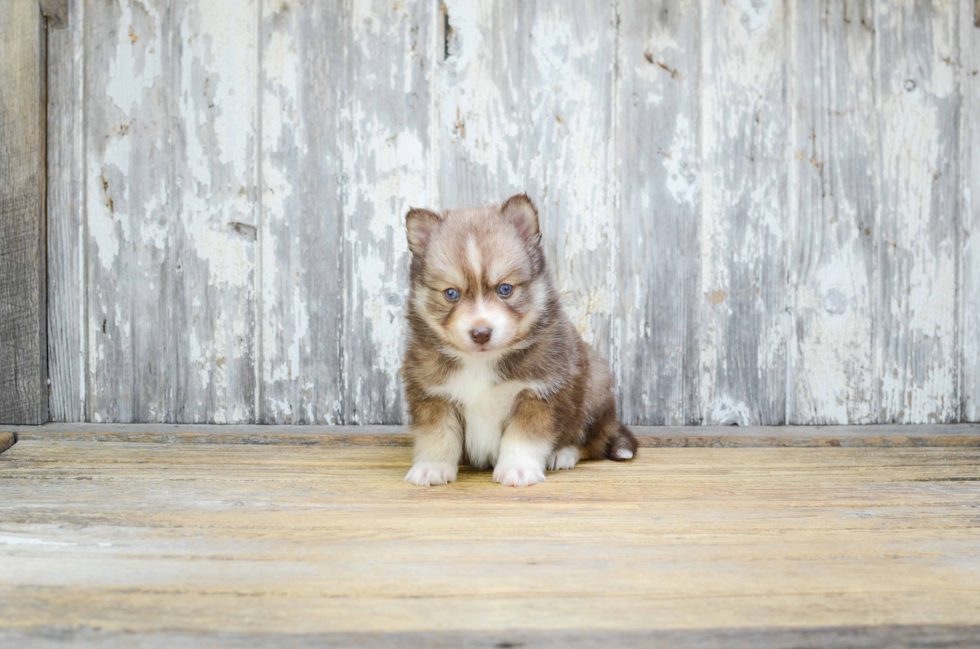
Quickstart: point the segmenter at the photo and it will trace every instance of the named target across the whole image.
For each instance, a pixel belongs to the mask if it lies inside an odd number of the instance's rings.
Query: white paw
[[[499,465],[494,469],[493,476],[493,480],[500,483],[505,486],[526,487],[546,480],[543,470],[541,468],[529,465],[515,466]]]
[[[620,459],[627,460],[633,458],[633,452],[628,449],[618,449],[615,453],[616,457]]]
[[[580,454],[578,448],[572,447],[565,447],[558,450],[554,455],[549,458],[547,463],[548,469],[554,471],[574,468],[579,460]]]
[[[405,477],[405,481],[419,486],[430,486],[447,484],[456,480],[458,467],[454,465],[446,463],[428,462],[419,462],[413,465],[413,466]]]

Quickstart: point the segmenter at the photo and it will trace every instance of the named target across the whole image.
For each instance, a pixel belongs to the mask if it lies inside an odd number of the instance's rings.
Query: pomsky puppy
[[[441,214],[414,208],[407,213],[407,235],[411,252],[409,322],[410,336],[402,367],[414,438],[414,464],[404,480],[420,486],[445,484],[456,480],[459,462],[465,461],[475,469],[493,469],[493,480],[507,486],[528,486],[545,480],[545,470],[572,469],[580,459],[630,460],[636,454],[637,440],[618,420],[607,362],[587,345],[564,312],[541,245],[537,210],[525,194],[510,197],[503,205],[448,211]]]

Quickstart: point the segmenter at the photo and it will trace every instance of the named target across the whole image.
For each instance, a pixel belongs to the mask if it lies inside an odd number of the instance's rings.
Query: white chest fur
[[[465,446],[470,463],[474,468],[485,469],[496,464],[503,428],[511,412],[514,400],[519,393],[531,386],[519,381],[500,381],[495,371],[493,362],[476,359],[464,359],[459,368],[444,384],[430,389],[432,393],[450,400],[460,406],[465,419]]]

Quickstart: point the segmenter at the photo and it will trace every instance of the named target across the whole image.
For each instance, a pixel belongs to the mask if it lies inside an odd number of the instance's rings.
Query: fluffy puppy
[[[581,459],[629,460],[636,454],[637,440],[618,420],[607,363],[585,343],[563,310],[541,246],[537,210],[525,194],[510,197],[503,205],[436,213],[412,208],[407,215],[407,234],[411,252],[409,320],[410,337],[402,368],[414,437],[414,464],[404,480],[417,485],[439,485],[454,481],[461,460],[478,469],[493,469],[493,480],[508,486],[528,486],[545,480],[545,470],[571,469]]]

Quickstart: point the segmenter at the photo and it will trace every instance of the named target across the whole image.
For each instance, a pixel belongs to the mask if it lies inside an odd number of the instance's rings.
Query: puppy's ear
[[[411,207],[406,217],[407,235],[410,251],[415,255],[421,255],[425,249],[442,220],[440,216],[429,210]]]
[[[539,234],[538,213],[535,207],[526,194],[522,193],[513,196],[506,201],[501,208],[502,215],[514,224],[524,239],[531,241],[536,241]]]

